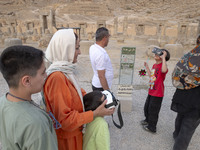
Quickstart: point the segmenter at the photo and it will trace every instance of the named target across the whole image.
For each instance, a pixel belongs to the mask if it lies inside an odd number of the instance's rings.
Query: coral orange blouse
[[[47,111],[51,111],[62,126],[61,128],[56,130],[57,138],[65,139],[74,137],[75,136],[79,135],[82,131],[82,125],[91,122],[93,119],[93,112],[91,111],[83,112],[83,108],[80,97],[79,97],[78,93],[73,85],[66,77],[62,72],[55,72],[48,76],[48,77],[44,86],[44,95],[46,103]],[[82,88],[82,94],[85,95],[86,93]]]

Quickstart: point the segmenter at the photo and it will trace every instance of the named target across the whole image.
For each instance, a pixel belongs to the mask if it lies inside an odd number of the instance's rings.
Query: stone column
[[[114,19],[114,35],[117,35],[118,25],[118,18],[116,16]]]
[[[50,33],[53,33],[53,27],[56,27],[55,14],[56,13],[52,10],[50,10],[50,21],[49,28],[50,26],[49,30],[50,28]]]
[[[123,28],[123,35],[127,36],[125,35],[127,35],[127,31],[128,21],[128,17],[124,17]]]
[[[41,30],[41,34],[44,33],[44,28],[43,17],[44,16],[40,15],[40,22]]]
[[[22,28],[18,25],[16,28],[18,34],[22,34]]]

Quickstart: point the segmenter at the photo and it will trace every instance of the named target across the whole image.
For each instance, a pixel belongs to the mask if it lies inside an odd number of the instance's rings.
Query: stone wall
[[[45,47],[48,43],[56,29],[62,27],[67,28],[80,27],[80,35],[82,40],[94,40],[94,37],[96,29],[103,26],[108,28],[113,39],[119,39],[122,41],[127,39],[129,40],[140,39],[147,42],[148,45],[155,45],[163,47],[166,44],[181,44],[184,46],[190,46],[195,44],[196,38],[199,31],[199,22],[194,22],[162,20],[154,20],[147,17],[140,17],[131,15],[122,15],[118,17],[113,17],[112,11],[105,5],[97,5],[90,0],[85,3],[77,2],[68,4],[63,6],[56,9],[44,10],[39,10],[39,16],[36,20],[35,18],[31,20],[31,18],[24,20],[15,18],[15,16],[9,19],[0,19],[0,40],[3,44],[5,38],[17,38],[21,39],[23,43],[26,43],[26,40],[30,40],[38,42],[38,46]],[[100,14],[107,14],[107,16],[101,17],[96,17]]]

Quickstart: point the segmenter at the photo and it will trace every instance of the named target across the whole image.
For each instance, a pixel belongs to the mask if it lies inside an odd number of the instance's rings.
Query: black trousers
[[[96,88],[96,87],[92,85],[92,89],[93,91],[97,90],[100,91],[104,91],[104,89],[102,88]]]
[[[163,98],[164,97],[157,97],[149,95],[148,94],[144,107],[144,114],[146,118],[145,120],[148,122],[148,128],[153,131],[156,131],[156,127],[158,120],[160,110]]]
[[[174,147],[173,145],[173,150],[187,150],[188,146],[195,131],[200,122],[200,111],[198,110],[192,110],[194,111],[183,114],[178,113],[176,118],[175,121],[175,131],[173,132],[173,136],[175,140]]]

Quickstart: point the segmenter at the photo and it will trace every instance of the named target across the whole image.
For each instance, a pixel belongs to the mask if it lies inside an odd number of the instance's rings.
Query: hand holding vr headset
[[[106,105],[108,102],[107,98],[108,97],[104,98],[104,101],[97,109],[93,111],[94,115],[94,117],[98,117],[98,116],[102,117],[112,115],[114,113],[115,109],[114,107],[108,109],[106,106]]]
[[[105,90],[101,93],[104,95],[104,100],[107,100],[105,107],[105,108],[110,109],[114,109],[118,104],[117,112],[119,123],[119,124],[116,123],[113,118],[113,113],[112,115],[112,119],[115,126],[120,129],[123,127],[123,119],[121,113],[120,101],[116,99],[112,92],[108,91],[109,90]]]
[[[113,94],[109,91],[108,90],[104,90],[102,93],[104,96],[104,100],[107,100],[107,102],[105,106],[107,108],[115,108],[116,105],[117,107],[117,103],[118,104],[116,99]]]
[[[167,55],[167,54],[166,50],[157,48],[158,47],[154,47],[154,50],[153,48],[152,53],[154,53],[156,55],[160,56],[160,58],[164,59]]]
[[[163,53],[160,57],[163,59],[165,59],[167,55],[167,52],[165,51],[161,52]]]

